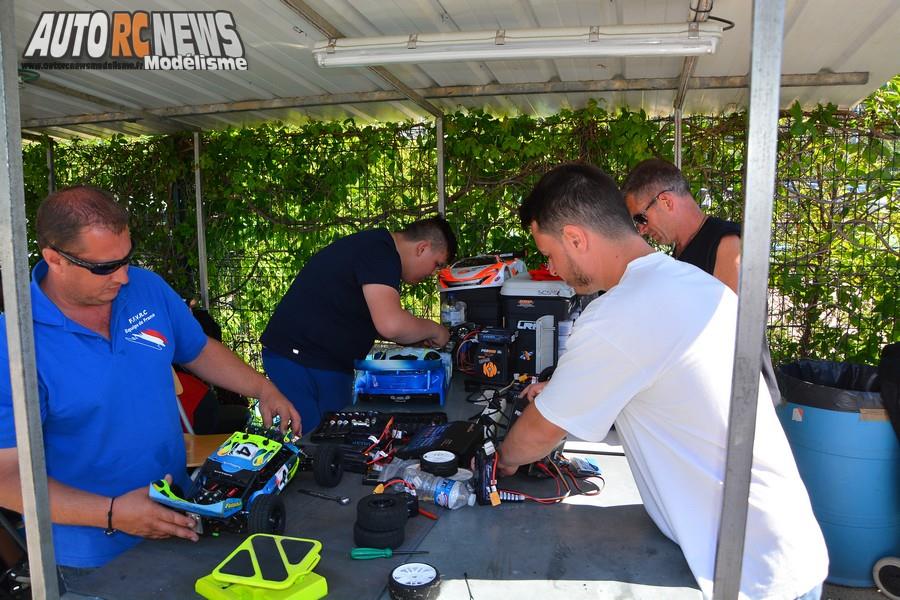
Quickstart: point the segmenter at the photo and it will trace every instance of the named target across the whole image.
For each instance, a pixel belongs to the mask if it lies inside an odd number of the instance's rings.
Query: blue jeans
[[[325,412],[340,411],[352,403],[352,394],[353,376],[348,373],[306,367],[276,352],[263,347],[262,358],[266,373],[276,386],[294,405],[301,415],[303,433],[312,431],[319,424]]]
[[[798,597],[796,600],[820,600],[822,593],[824,584],[820,583],[808,592]]]

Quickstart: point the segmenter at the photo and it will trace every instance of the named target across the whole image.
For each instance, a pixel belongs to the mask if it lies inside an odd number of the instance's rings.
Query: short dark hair
[[[76,185],[53,192],[43,200],[37,211],[36,220],[36,229],[39,248],[45,248],[52,245],[64,250],[77,251],[73,246],[83,230],[88,227],[101,227],[117,234],[125,230],[128,225],[128,213],[116,201],[110,193],[95,187],[86,185]]]
[[[541,229],[558,235],[565,224],[578,224],[587,226],[611,238],[617,239],[630,234],[638,235],[621,194],[612,178],[600,169],[589,164],[568,163],[553,168],[541,178],[519,208],[519,214],[522,226],[527,230],[534,222]]]
[[[643,160],[628,173],[622,186],[622,195],[627,196],[633,194],[640,195],[646,192],[651,194],[655,194],[664,189],[669,189],[679,195],[691,195],[690,188],[688,183],[679,168],[668,161],[657,158]]]
[[[457,251],[457,239],[451,227],[443,216],[436,216],[406,224],[398,233],[408,240],[417,241],[429,241],[435,249],[442,248],[447,250],[447,263],[454,262]]]

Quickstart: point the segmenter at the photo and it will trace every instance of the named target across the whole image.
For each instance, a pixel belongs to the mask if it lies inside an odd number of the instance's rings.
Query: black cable
[[[710,20],[716,21],[724,23],[729,26],[723,28],[723,31],[727,31],[735,27],[735,23],[727,19],[722,18],[709,15],[711,16],[706,17]]]

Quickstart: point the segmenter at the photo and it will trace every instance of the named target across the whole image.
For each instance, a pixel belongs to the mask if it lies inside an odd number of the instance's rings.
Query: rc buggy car
[[[154,481],[150,487],[150,499],[193,516],[198,534],[222,531],[281,534],[285,530],[286,514],[283,499],[278,495],[300,470],[313,470],[317,484],[331,488],[339,483],[343,473],[342,456],[335,445],[319,445],[314,459],[300,446],[295,444],[291,433],[284,434],[277,427],[265,428],[251,423],[245,431],[232,434],[203,464],[188,494],[184,496],[178,487],[163,480]]]
[[[523,261],[514,254],[489,254],[462,259],[439,271],[438,278],[441,291],[469,289],[502,286],[505,280],[524,272],[526,268]]]

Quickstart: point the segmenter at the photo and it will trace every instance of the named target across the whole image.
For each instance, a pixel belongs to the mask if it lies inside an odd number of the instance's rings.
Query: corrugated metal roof
[[[164,132],[182,129],[214,129],[276,119],[289,122],[353,117],[359,121],[425,119],[430,115],[368,68],[319,68],[312,57],[312,46],[327,37],[281,0],[253,2],[187,0],[97,1],[69,0],[32,0],[15,2],[17,46],[21,55],[42,12],[60,10],[232,11],[249,63],[248,71],[212,71],[41,70],[39,81],[20,87],[23,130],[61,136]],[[678,78],[684,61],[681,57],[534,60],[396,65],[386,70],[445,112],[479,107],[500,114],[550,114],[565,108],[579,108],[595,97],[608,108],[627,106],[654,114],[671,114],[676,90],[533,92],[540,87],[511,91],[509,84],[603,85],[620,80]],[[684,22],[688,19],[690,0],[308,0],[305,4],[348,37],[460,31]],[[868,83],[857,85],[782,88],[782,107],[798,99],[806,106],[828,101],[848,108],[900,71],[900,1],[880,0],[853,3],[842,0],[787,0],[783,74],[868,72]],[[734,29],[724,32],[716,54],[697,59],[695,77],[745,76],[750,68],[751,1],[716,0],[711,14],[735,22]],[[747,89],[689,89],[683,112],[722,113],[747,106]],[[228,112],[236,101],[268,101],[288,98],[277,107]],[[123,114],[123,109],[152,111],[163,116],[149,119],[147,114]],[[380,101],[359,94],[386,92]],[[481,96],[495,85],[504,93]],[[479,86],[459,91],[455,86]]]

